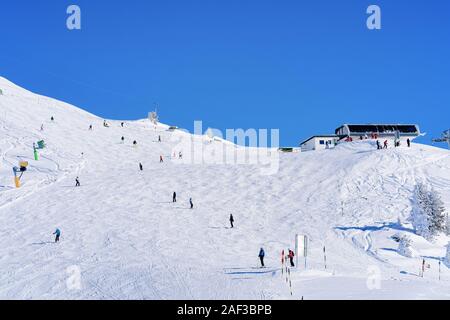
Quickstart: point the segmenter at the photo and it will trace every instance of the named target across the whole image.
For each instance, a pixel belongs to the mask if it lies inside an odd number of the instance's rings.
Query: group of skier
[[[377,148],[378,150],[387,149],[388,149],[388,144],[389,144],[388,140],[385,140],[382,146],[379,140],[376,140]],[[400,147],[401,144],[399,139],[398,141],[397,138],[394,142],[394,146],[396,147]],[[409,149],[411,146],[411,141],[409,138],[406,140],[407,146]]]
[[[381,144],[379,140],[376,141],[378,151],[379,150],[383,149],[387,149],[388,147],[388,141],[386,140],[384,141],[383,146]]]
[[[261,248],[258,256],[260,260],[261,267],[265,267],[264,261],[265,255],[265,249]],[[61,231],[58,227],[53,234],[55,237],[55,243],[59,243],[61,235]],[[289,253],[287,257],[290,261],[291,267],[294,267],[293,257],[295,256],[293,251],[289,249]],[[235,220],[233,214],[230,214],[229,220],[231,229],[233,229]],[[75,179],[75,187],[80,187],[81,185],[78,175]],[[173,191],[173,198],[172,196],[173,203],[177,203],[177,193]],[[192,197],[189,200],[190,209],[194,209],[194,205]],[[180,151],[177,158],[181,159],[184,157],[181,151]],[[143,165],[140,161],[139,166],[139,170],[143,172]],[[109,124],[104,119],[103,126],[105,127],[109,127]],[[89,127],[89,131],[93,131],[93,126],[92,123]],[[124,143],[126,137],[122,136],[121,138],[121,142]],[[161,154],[160,159],[160,163],[164,162],[163,156]],[[138,141],[134,140],[132,145],[136,146]],[[158,142],[162,142],[160,134],[158,137]],[[122,122],[120,127],[124,127],[124,122]],[[51,121],[54,121],[54,117],[51,117]],[[409,138],[408,140],[408,146],[410,145]],[[379,141],[377,139],[377,145],[379,145]],[[43,124],[40,129],[43,130]],[[388,142],[386,140],[385,144]]]
[[[282,264],[284,264],[285,263],[287,259],[289,259],[290,265],[291,267],[295,267],[294,259],[295,255],[294,251],[290,249],[288,250],[288,254],[286,257],[283,249],[282,254]],[[258,256],[260,260],[261,265],[261,269],[265,267],[264,261],[265,255],[265,250],[262,248],[260,248],[259,254]]]
[[[173,192],[172,202],[175,203],[177,202],[177,193],[175,192]],[[194,209],[194,206],[192,198],[189,199],[190,209]]]

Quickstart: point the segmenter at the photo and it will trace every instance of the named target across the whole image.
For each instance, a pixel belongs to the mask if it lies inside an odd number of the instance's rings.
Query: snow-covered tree
[[[450,241],[447,246],[447,251],[446,256],[444,260],[444,264],[445,263],[447,267],[450,267]]]
[[[447,228],[448,220],[446,210],[443,202],[440,196],[433,188],[430,192],[431,208],[430,207],[431,221],[430,226],[433,234],[442,233],[440,232],[447,233]]]
[[[428,200],[427,198],[428,192],[424,184],[420,183],[414,188],[413,197],[413,205],[410,219],[413,226],[417,234],[422,236],[426,238],[430,238],[429,226],[428,213],[425,211],[428,206]]]
[[[450,235],[450,218],[448,214],[448,211],[446,214],[447,216],[446,221],[447,219],[446,233],[449,237]]]
[[[431,241],[439,232],[447,232],[447,225],[448,223],[444,205],[440,197],[435,190],[427,188],[423,183],[419,183],[414,189],[413,202],[413,207],[410,219],[417,234]]]
[[[415,251],[412,249],[411,244],[412,243],[410,238],[407,236],[405,235],[400,237],[399,245],[398,249],[398,253],[403,256],[411,258],[416,256]]]

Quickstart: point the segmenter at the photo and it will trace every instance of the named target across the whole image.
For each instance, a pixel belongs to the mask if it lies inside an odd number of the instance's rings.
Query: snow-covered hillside
[[[438,263],[445,255],[445,246],[450,239],[442,236],[434,244],[414,235],[408,222],[414,185],[419,182],[430,184],[440,193],[446,205],[450,209],[450,154],[447,150],[416,144],[410,149],[404,147],[378,151],[371,142],[357,142],[340,145],[334,150],[279,155],[279,173],[264,176],[257,165],[190,164],[178,158],[178,139],[188,135],[179,131],[169,132],[164,124],[155,128],[148,120],[126,121],[123,129],[118,121],[108,120],[109,129],[102,126],[104,120],[70,105],[31,93],[0,78],[0,182],[0,298],[15,299],[298,299],[412,299],[423,298],[450,299],[450,270],[443,264],[439,281]],[[281,249],[293,248],[296,233],[310,236],[310,254],[305,271],[302,258],[298,269],[292,269],[292,295],[280,269]],[[397,233],[411,235],[413,247],[421,257],[407,259],[396,252],[398,244],[390,237]],[[30,162],[29,170],[23,175],[21,189],[15,189],[12,169],[21,159]],[[212,148],[238,148],[230,143],[215,141],[210,145],[206,136],[196,136],[197,140]],[[39,161],[33,161],[33,143],[45,139],[48,148],[41,151]],[[81,271],[81,289],[73,289],[67,282],[74,270]],[[261,246],[265,248],[267,269],[259,269],[258,251]],[[423,278],[418,276],[423,256],[430,266]],[[62,231],[61,242],[54,245],[52,234],[57,227]],[[236,228],[230,230],[228,220],[230,214],[234,215]],[[324,266],[323,246],[327,251],[327,270]],[[178,195],[178,203],[171,203],[174,190]],[[76,176],[80,177],[81,187],[74,188]],[[195,205],[194,211],[188,208],[191,196]],[[376,285],[378,272],[381,280],[380,286]],[[144,170],[139,172],[139,162],[143,164]],[[161,154],[166,161],[160,163]]]

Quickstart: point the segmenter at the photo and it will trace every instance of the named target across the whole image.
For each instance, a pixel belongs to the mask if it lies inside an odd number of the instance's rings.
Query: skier
[[[121,122],[121,127],[124,127],[124,122]]]
[[[109,127],[109,126],[106,121],[105,119],[103,125],[105,127]]]
[[[407,141],[407,145],[409,149],[411,146],[411,141],[408,137]]]
[[[173,203],[177,202],[177,195],[175,191],[173,194]]]
[[[92,131],[93,129],[92,123],[89,127],[89,131]]]
[[[230,216],[229,222],[230,220],[231,228],[234,228],[234,218],[232,214]]]
[[[137,141],[135,139],[133,142],[133,146],[137,146]]]
[[[163,157],[164,156],[160,155],[160,163],[163,163],[164,162]]]
[[[182,159],[183,157],[181,150],[179,153],[179,159]]]
[[[162,142],[161,137],[159,134],[158,141],[158,142]]]
[[[44,131],[44,126],[45,125],[41,124],[41,129],[39,130]]]
[[[191,197],[189,201],[190,203],[190,209],[193,209],[194,207],[194,205]]]
[[[384,149],[387,149],[388,147],[388,140],[385,140],[384,143]]]
[[[52,115],[51,120],[52,121],[54,121],[54,117]]]
[[[424,273],[426,265],[426,263],[425,259],[423,259],[422,266],[422,275],[420,276],[424,277]]]
[[[57,228],[55,232],[52,234],[57,236],[55,238],[55,243],[59,242],[61,233],[61,231]]]
[[[80,184],[79,177],[76,177],[75,181],[76,179],[76,185],[74,186],[79,187],[82,186]]]
[[[259,256],[258,256],[260,259],[261,263],[261,267],[263,268],[265,267],[264,262],[265,253],[263,248],[261,248],[259,254]]]
[[[140,172],[141,171],[143,171],[143,167],[142,163],[139,163]]]
[[[123,144],[125,139],[123,135],[121,138],[121,141]]]
[[[381,145],[379,141],[379,140],[376,141],[377,147],[378,150],[382,149]]]
[[[295,267],[294,261],[293,260],[295,255],[293,251],[290,248],[289,251],[288,257],[290,261],[291,267]]]

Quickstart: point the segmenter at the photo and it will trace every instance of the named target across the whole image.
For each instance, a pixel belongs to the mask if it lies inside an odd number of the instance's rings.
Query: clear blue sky
[[[446,0],[347,0],[343,1],[307,0],[266,1],[262,0],[129,0],[125,1],[85,0],[24,0],[2,2],[0,10],[0,75],[31,90],[69,102],[105,118],[122,119],[144,118],[157,102],[162,122],[193,130],[193,120],[203,120],[206,127],[225,128],[280,128],[282,145],[297,145],[299,141],[313,134],[330,133],[341,123],[352,122],[364,123],[373,122],[418,123],[429,135],[421,141],[426,142],[450,126],[450,2]],[[69,31],[66,27],[66,9],[71,4],[80,5],[82,12],[82,31]],[[382,8],[382,31],[371,31],[366,28],[366,9],[372,3]]]

